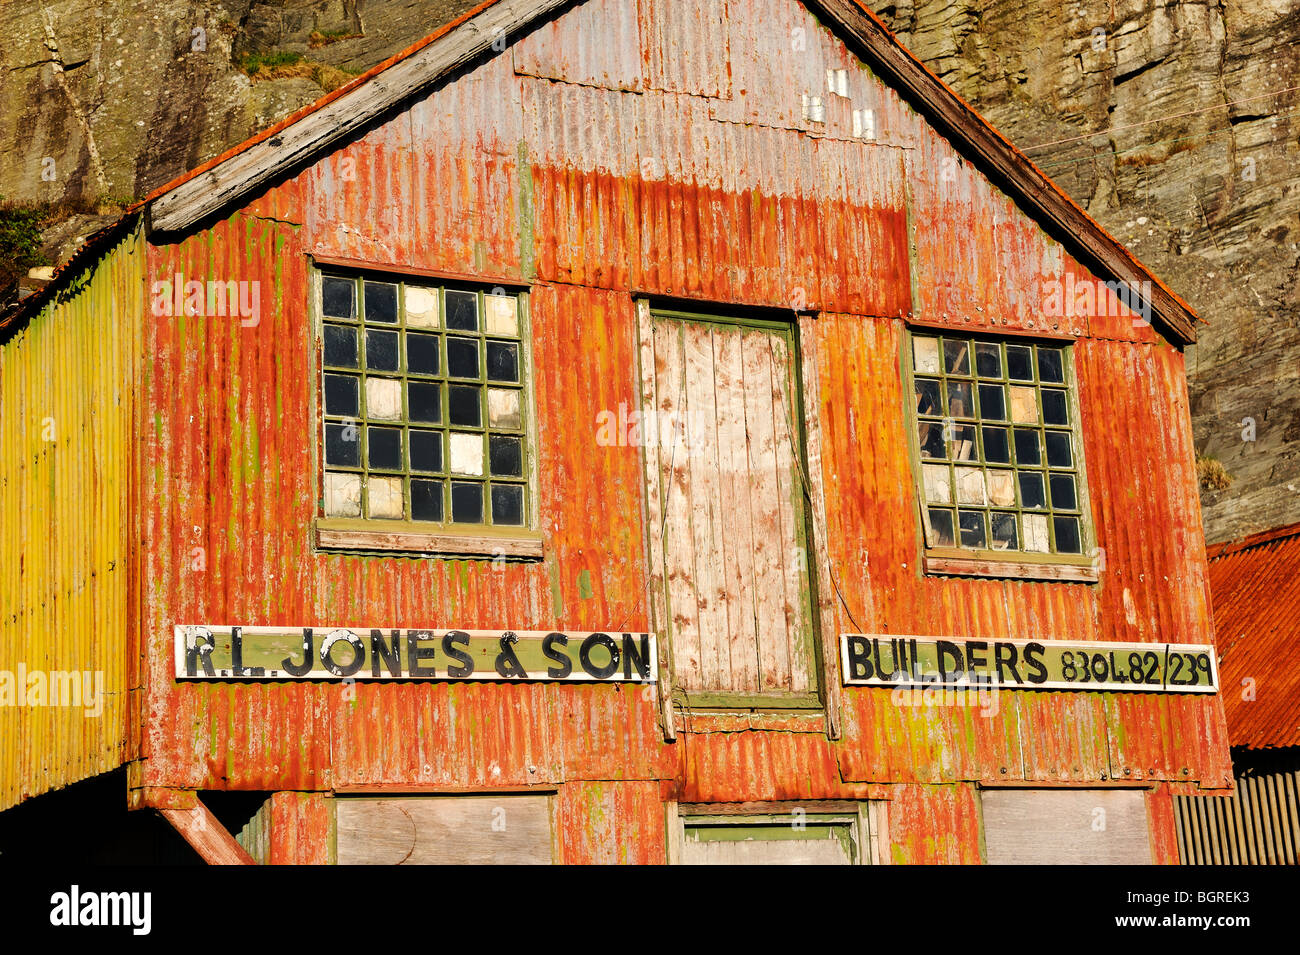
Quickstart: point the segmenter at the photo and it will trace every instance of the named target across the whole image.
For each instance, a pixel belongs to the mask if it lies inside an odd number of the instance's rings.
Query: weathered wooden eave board
[[[358,132],[379,115],[427,89],[488,50],[499,37],[508,37],[573,0],[500,0],[411,55],[389,67],[332,102],[159,196],[150,207],[150,222],[153,232],[180,232],[237,200],[301,162]]]

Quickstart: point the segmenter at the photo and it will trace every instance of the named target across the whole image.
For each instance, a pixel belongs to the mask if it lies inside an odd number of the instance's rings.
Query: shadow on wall
[[[122,768],[37,797],[0,813],[0,866],[9,867],[18,864],[146,865],[202,865],[199,856],[166,821],[153,810],[127,811],[126,769]]]

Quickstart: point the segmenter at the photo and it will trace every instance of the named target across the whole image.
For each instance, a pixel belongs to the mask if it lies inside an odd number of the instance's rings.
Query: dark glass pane
[[[366,336],[366,366],[368,370],[381,371],[397,371],[399,366],[398,345],[398,333],[372,329],[367,329]]]
[[[432,383],[407,382],[408,417],[412,422],[426,422],[439,423],[441,419],[440,384]]]
[[[1068,425],[1068,417],[1066,395],[1063,391],[1045,389],[1041,391],[1043,419],[1046,424]]]
[[[1074,477],[1070,475],[1051,475],[1049,480],[1052,508],[1058,510],[1077,510],[1076,486]]]
[[[489,341],[486,346],[487,350],[487,377],[493,381],[519,382],[518,344],[494,342]]]
[[[442,522],[443,518],[443,502],[442,481],[414,479],[411,482],[411,506],[413,520],[432,521]]]
[[[454,425],[476,427],[481,426],[480,388],[472,386],[451,386],[449,390],[448,398],[450,423]]]
[[[917,412],[922,415],[932,415],[939,416],[943,414],[940,402],[939,382],[936,380],[919,378],[914,381]]]
[[[358,429],[356,425],[326,424],[326,464],[347,467],[360,467],[360,451]]]
[[[993,545],[995,549],[1006,549],[1013,550],[1018,549],[1018,532],[1016,515],[1008,513],[993,513],[991,517],[991,521]]]
[[[948,414],[955,418],[973,418],[975,411],[972,398],[972,387],[969,382],[961,381],[949,381],[948,386]]]
[[[402,454],[401,431],[395,428],[384,428],[371,426],[367,429],[368,443],[368,466],[373,469],[394,470],[402,470]]]
[[[418,430],[412,429],[409,435],[411,468],[416,471],[435,472],[442,471],[442,435],[438,432]]]
[[[367,323],[395,323],[397,319],[397,288],[395,284],[367,282],[365,284],[365,319]]]
[[[410,374],[437,374],[440,368],[438,336],[434,335],[408,333],[406,337],[407,355],[407,369]]]
[[[978,461],[978,453],[975,443],[975,426],[961,426],[952,428],[953,436],[951,454],[952,459],[958,461]]]
[[[999,345],[988,343],[976,343],[976,367],[977,373],[980,377],[995,378],[1002,378],[1002,363]]]
[[[1045,382],[1064,383],[1064,378],[1062,354],[1061,349],[1039,347],[1038,352],[1038,367],[1040,380]]]
[[[325,378],[325,411],[328,416],[357,417],[359,413],[359,383],[356,377],[327,374]]]
[[[490,471],[492,475],[516,477],[522,476],[522,439],[515,437],[492,435],[489,440]]]
[[[445,294],[447,328],[455,330],[477,331],[479,327],[477,309],[477,293],[449,290]]]
[[[331,325],[326,325],[324,331],[325,365],[358,368],[359,360],[357,342],[357,332],[354,327]]]
[[[986,547],[986,539],[984,519],[984,511],[958,511],[960,531],[960,542],[962,547],[981,548]]]
[[[1038,465],[1041,461],[1041,453],[1038,432],[1032,429],[1016,429],[1014,437],[1016,461],[1022,465]]]
[[[934,533],[935,538],[933,546],[955,546],[955,541],[952,511],[933,509],[928,510],[931,528]]]
[[[478,379],[480,375],[479,345],[478,340],[449,337],[447,341],[448,372],[451,377]]]
[[[1008,345],[1006,349],[1008,376],[1013,379],[1022,380],[1033,380],[1033,375],[1031,360],[1031,348],[1024,346],[1016,346]]]
[[[326,317],[349,318],[355,318],[355,282],[350,279],[344,279],[329,277],[324,277],[322,281],[322,312]]]
[[[945,458],[947,454],[942,436],[943,426],[939,421],[923,421],[918,424],[918,439],[920,447],[921,456],[927,458]]]
[[[984,457],[987,462],[1002,463],[1011,463],[1008,431],[1004,428],[983,427],[981,431],[984,444]]]
[[[1056,543],[1056,553],[1081,553],[1081,547],[1078,520],[1074,518],[1054,517],[1053,521]]]
[[[1072,458],[1070,437],[1068,433],[1062,432],[1054,432],[1048,431],[1046,435],[1046,448],[1048,465],[1052,467],[1072,467]]]
[[[1005,397],[1005,388],[1000,385],[979,385],[980,417],[986,420],[1006,420]]]
[[[1019,479],[1021,498],[1021,507],[1029,509],[1035,509],[1044,507],[1046,502],[1043,476],[1038,473],[1019,473]]]
[[[970,341],[945,339],[943,343],[944,365],[946,372],[950,374],[965,375],[970,375]]]
[[[523,487],[516,485],[494,485],[491,490],[492,518],[493,524],[502,525],[519,525],[523,523]]]
[[[481,484],[473,483],[453,482],[451,488],[452,521],[462,523],[483,523],[483,488]]]

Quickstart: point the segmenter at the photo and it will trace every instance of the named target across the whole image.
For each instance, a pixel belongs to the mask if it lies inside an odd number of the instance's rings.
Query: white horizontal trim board
[[[308,627],[177,625],[174,629],[174,673],[177,680],[238,681],[270,681],[425,680],[615,682],[654,683],[657,679],[656,645],[653,634],[610,631],[469,630],[452,628]]]
[[[1219,686],[1216,649],[1211,645],[972,637],[930,637],[910,635],[842,633],[840,651],[844,685],[886,687],[891,689],[954,687],[973,689],[1188,693],[1217,693]]]

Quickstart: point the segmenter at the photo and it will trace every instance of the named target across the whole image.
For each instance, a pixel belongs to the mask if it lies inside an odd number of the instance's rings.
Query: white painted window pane
[[[490,295],[485,295],[486,323],[487,334],[514,337],[519,337],[517,300],[511,296]]]
[[[439,328],[438,289],[407,285],[405,289],[406,321],[408,326],[414,327],[431,328]]]
[[[476,433],[453,433],[449,437],[451,471],[458,474],[480,476],[484,473],[483,436]]]
[[[401,478],[372,476],[368,478],[369,516],[373,518],[400,519],[404,516],[404,507]]]
[[[369,419],[396,420],[401,417],[401,382],[395,379],[370,378],[366,379],[366,412]]]
[[[827,837],[823,827],[811,827],[806,838],[800,838],[787,826],[762,826],[692,827],[687,825],[685,835],[682,862],[689,865],[851,865],[852,860],[848,843],[852,836],[849,826],[836,826],[837,836]]]
[[[938,340],[933,338],[913,337],[914,365],[915,371],[922,373],[938,374],[940,370]]]
[[[521,392],[517,390],[488,388],[488,395],[489,425],[494,428],[513,429],[520,429],[522,425],[521,404],[520,398]]]
[[[327,517],[359,517],[361,512],[361,478],[360,474],[344,473],[325,473],[325,508]]]

